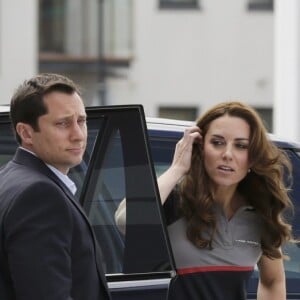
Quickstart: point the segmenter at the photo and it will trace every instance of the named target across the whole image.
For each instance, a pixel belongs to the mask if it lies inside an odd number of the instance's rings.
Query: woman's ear
[[[253,163],[251,162],[249,162],[248,167],[248,173],[250,173],[252,171]]]
[[[20,137],[22,141],[22,145],[24,142],[24,144],[31,145],[32,143],[32,135],[33,131],[32,127],[28,124],[20,122],[16,124],[16,131]]]

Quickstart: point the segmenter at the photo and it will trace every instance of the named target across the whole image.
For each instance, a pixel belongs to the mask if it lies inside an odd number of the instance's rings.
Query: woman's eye
[[[236,143],[236,147],[240,149],[248,149],[248,145],[246,144],[238,143],[237,145]]]
[[[224,145],[224,141],[220,140],[212,140],[211,143],[215,146],[217,146]]]

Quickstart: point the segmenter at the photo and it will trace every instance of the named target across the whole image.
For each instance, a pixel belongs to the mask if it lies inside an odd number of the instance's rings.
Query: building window
[[[198,0],[159,0],[159,7],[163,9],[165,8],[170,9],[190,9],[199,8],[199,5]]]
[[[98,57],[99,39],[99,6],[97,0],[90,1],[80,0],[39,0],[39,47],[40,53],[47,53],[63,55],[71,57]]]
[[[159,117],[164,118],[166,118],[180,120],[195,121],[195,120],[198,116],[198,109],[195,107],[175,107],[161,106],[163,107],[159,107],[159,114],[158,112]]]
[[[105,56],[113,58],[129,58],[133,56],[133,43],[134,11],[134,1],[130,0],[109,0],[103,2],[103,16],[104,20],[103,24],[104,28],[104,38],[103,43],[104,49],[103,49]]]
[[[268,108],[254,107],[254,108],[258,113],[262,119],[265,126],[268,131],[268,132],[272,133],[273,131],[273,110],[272,108]]]
[[[39,47],[41,52],[56,52],[60,53],[64,51],[65,27],[65,21],[64,23],[66,8],[66,4],[64,0],[40,0],[39,3]]]
[[[120,60],[128,62],[133,55],[133,0],[111,0],[107,1],[91,0],[39,0],[39,50],[43,57],[50,57],[45,54],[58,54],[65,57],[95,58],[100,57],[116,61]]]
[[[273,0],[249,0],[248,5],[248,9],[251,10],[271,10],[269,11],[273,10]]]

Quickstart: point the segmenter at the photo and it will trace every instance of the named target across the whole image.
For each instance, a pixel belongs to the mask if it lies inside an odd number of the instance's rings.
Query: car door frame
[[[86,109],[88,117],[88,123],[90,119],[102,119],[102,122],[86,174],[84,183],[82,189],[80,201],[88,214],[89,208],[88,199],[91,199],[97,177],[92,175],[96,169],[100,170],[104,160],[105,150],[109,143],[110,137],[115,128],[119,128],[123,135],[122,137],[125,150],[124,158],[128,160],[125,164],[133,166],[137,164],[141,165],[147,163],[147,168],[145,169],[136,176],[135,180],[142,178],[140,182],[147,181],[152,194],[152,199],[142,199],[145,201],[154,201],[157,208],[157,214],[160,220],[158,226],[160,230],[154,230],[157,234],[161,234],[160,243],[156,248],[151,241],[148,244],[146,239],[130,249],[127,254],[130,258],[130,262],[127,266],[127,270],[125,274],[106,274],[108,285],[114,299],[137,299],[142,300],[153,299],[155,294],[155,299],[166,299],[169,283],[172,277],[176,274],[174,265],[174,261],[164,221],[158,188],[150,148],[146,123],[144,111],[142,105],[123,105],[119,106],[91,107]],[[141,266],[141,253],[148,253],[148,255],[154,255],[148,251],[152,252],[161,247],[165,247],[169,258],[169,269],[162,271],[144,272],[142,268],[147,268],[147,266]],[[139,219],[140,224],[131,228],[126,234],[128,237],[132,233],[129,239],[131,244],[135,242],[137,236],[142,239],[141,231],[144,231],[143,235],[151,235],[153,238],[153,232],[147,232],[149,226],[142,227],[141,219]],[[139,193],[140,185],[132,180],[127,180],[128,195],[132,194]],[[125,173],[128,179],[130,176],[131,168],[125,168]],[[142,213],[146,219],[147,211],[145,207]],[[134,264],[133,261],[140,259],[138,263]],[[130,135],[129,130],[135,130]],[[147,185],[144,182],[143,189]],[[146,194],[150,193],[148,190]]]

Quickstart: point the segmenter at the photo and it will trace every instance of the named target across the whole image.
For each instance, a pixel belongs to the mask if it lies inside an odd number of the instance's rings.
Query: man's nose
[[[71,138],[74,139],[80,139],[80,140],[85,138],[86,132],[85,127],[79,126],[81,125],[76,122],[75,121],[72,127],[71,134]]]

